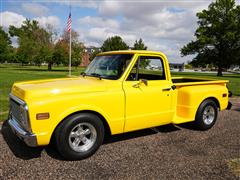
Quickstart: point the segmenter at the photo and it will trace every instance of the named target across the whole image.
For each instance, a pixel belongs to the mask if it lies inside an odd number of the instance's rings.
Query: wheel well
[[[210,97],[206,99],[203,100],[205,101],[206,100],[210,100],[214,101],[219,109],[220,109],[220,105],[218,100],[214,97]]]
[[[89,113],[94,114],[100,118],[103,123],[105,131],[105,137],[108,136],[112,135],[111,134],[111,130],[105,118],[99,113],[95,111],[88,110],[84,110],[82,111],[78,111],[71,114],[67,116],[61,121],[60,122],[55,128],[53,132],[51,137],[51,141],[53,140],[55,132],[58,126],[69,117],[76,114],[85,113]]]

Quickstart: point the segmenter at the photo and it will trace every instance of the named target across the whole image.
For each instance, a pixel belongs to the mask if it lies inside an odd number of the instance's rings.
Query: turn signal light
[[[36,114],[36,119],[38,120],[42,120],[49,119],[50,115],[49,113],[40,113]]]

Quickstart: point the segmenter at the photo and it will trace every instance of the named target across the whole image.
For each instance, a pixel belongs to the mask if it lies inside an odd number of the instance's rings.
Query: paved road
[[[189,125],[175,126],[172,125],[164,126],[154,129],[149,129],[123,135],[118,135],[110,138],[106,142],[98,151],[95,155],[85,160],[79,161],[64,161],[52,147],[34,148],[27,147],[12,134],[7,124],[3,124],[0,136],[0,179],[149,179],[215,179],[219,180],[224,179],[240,179],[231,170],[228,165],[228,161],[240,157],[240,100],[233,99],[235,105],[231,111],[225,111],[220,113],[219,118],[216,124],[211,130],[203,132],[195,130]]]

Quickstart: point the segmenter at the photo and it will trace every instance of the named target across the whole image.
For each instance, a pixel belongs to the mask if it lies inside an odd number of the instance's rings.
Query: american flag
[[[71,13],[69,13],[69,15],[67,23],[67,31],[70,32],[71,32],[71,21],[72,23],[71,17]]]

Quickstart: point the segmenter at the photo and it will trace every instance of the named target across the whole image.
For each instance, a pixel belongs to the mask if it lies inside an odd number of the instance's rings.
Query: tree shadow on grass
[[[66,70],[64,69],[51,69],[53,70],[43,69],[29,68],[15,68],[12,70],[25,71],[29,71],[44,72],[68,72],[67,68]]]

